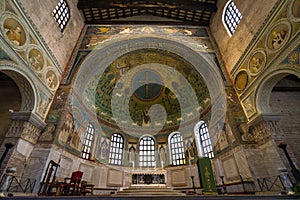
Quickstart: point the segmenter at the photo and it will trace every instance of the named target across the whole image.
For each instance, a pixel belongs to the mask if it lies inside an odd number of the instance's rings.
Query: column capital
[[[264,113],[258,116],[254,119],[246,124],[242,127],[244,131],[244,132],[242,136],[242,140],[250,142],[263,143],[270,139],[274,139],[278,140],[284,138],[284,135],[280,129],[278,123],[280,121],[281,117],[282,116],[278,114]]]
[[[281,115],[280,114],[266,113],[262,113],[252,120],[248,122],[248,126],[250,127],[251,126],[255,126],[257,124],[263,122],[261,121],[270,122],[277,122],[281,119]]]
[[[27,121],[29,122],[39,129],[42,130],[46,127],[46,123],[35,114],[30,111],[21,111],[19,112],[12,112],[10,116],[11,119],[17,121]]]

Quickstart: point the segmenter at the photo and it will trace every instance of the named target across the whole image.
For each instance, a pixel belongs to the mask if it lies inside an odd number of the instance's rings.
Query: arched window
[[[52,12],[52,16],[54,17],[57,24],[61,31],[62,33],[65,28],[70,18],[70,10],[68,5],[66,1],[64,0],[59,0],[59,2]]]
[[[122,163],[123,155],[124,144],[124,140],[122,135],[118,133],[114,133],[113,135],[112,133],[110,145],[109,162],[110,164],[119,165],[123,164]]]
[[[194,129],[194,130],[196,141],[198,152],[198,156],[203,157],[204,157],[214,158],[214,155],[211,141],[207,126],[205,122],[203,121],[199,121],[201,122],[197,123]]]
[[[81,157],[85,159],[90,159],[91,155],[91,149],[94,138],[94,134],[95,130],[92,124],[90,123],[89,123],[87,128],[84,140],[83,146],[82,153]]]
[[[141,138],[139,144],[139,163],[141,167],[155,167],[155,142],[153,138],[149,136],[145,136]]]
[[[176,133],[170,134],[169,139],[169,146],[171,154],[172,164],[174,165],[178,165],[185,164],[185,160],[184,147],[183,141],[182,134],[178,132],[174,132]]]
[[[242,18],[242,15],[236,6],[232,0],[228,1],[224,8],[223,13],[222,20],[225,27],[227,31],[230,36],[231,37],[235,31],[237,27],[237,26]]]

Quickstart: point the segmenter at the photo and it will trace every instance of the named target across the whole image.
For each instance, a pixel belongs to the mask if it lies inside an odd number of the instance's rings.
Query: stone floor
[[[53,199],[58,200],[110,200],[164,200],[221,200],[259,200],[263,199],[270,200],[275,200],[296,199],[300,199],[300,195],[198,195],[176,196],[153,196],[149,195],[145,196],[117,196],[111,195],[113,196],[58,196],[60,197],[52,196],[22,196],[4,197],[0,198],[2,200],[49,200]]]

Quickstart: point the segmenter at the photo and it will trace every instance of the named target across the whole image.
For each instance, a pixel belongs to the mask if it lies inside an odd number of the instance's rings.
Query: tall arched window
[[[155,164],[155,142],[153,138],[149,136],[145,136],[141,138],[139,144],[139,163],[141,167],[153,167],[157,166]]]
[[[91,155],[91,149],[94,138],[94,134],[95,130],[92,124],[90,123],[89,123],[87,128],[84,140],[82,151],[82,158],[86,159],[90,159]]]
[[[209,132],[206,123],[203,121],[201,121],[197,123],[194,129],[198,153],[198,156],[203,157],[215,158],[214,157],[213,149],[212,145]]]
[[[184,147],[183,141],[182,134],[178,132],[176,132],[169,135],[169,146],[171,154],[172,164],[174,165],[178,165],[185,164],[185,160]]]
[[[222,20],[225,27],[227,31],[230,36],[231,37],[235,31],[237,27],[237,26],[242,18],[242,15],[236,6],[233,1],[229,0],[225,6],[223,12]]]
[[[124,140],[122,135],[118,133],[113,133],[111,137],[110,147],[109,158],[109,163],[112,164],[116,165],[120,165],[122,164],[123,154],[124,144]]]

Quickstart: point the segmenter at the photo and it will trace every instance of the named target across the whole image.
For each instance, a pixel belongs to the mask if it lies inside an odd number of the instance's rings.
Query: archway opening
[[[10,77],[5,74],[1,72],[0,73],[0,92],[1,96],[0,101],[0,122],[1,120],[0,127],[0,145],[1,145],[5,137],[5,135],[8,129],[11,122],[10,117],[10,112],[19,111],[21,107],[21,95],[19,89],[17,85]]]
[[[300,112],[300,108],[299,104],[300,100],[300,79],[296,76],[291,74],[286,76],[277,82],[278,83],[274,86],[270,95],[270,108],[273,113],[278,113],[281,117],[279,122],[279,126],[284,135],[286,144],[288,145],[287,148],[293,160],[298,161],[300,160],[300,143],[299,139],[300,121],[299,116]],[[297,163],[298,166],[300,163]],[[285,166],[289,166],[288,164]]]

